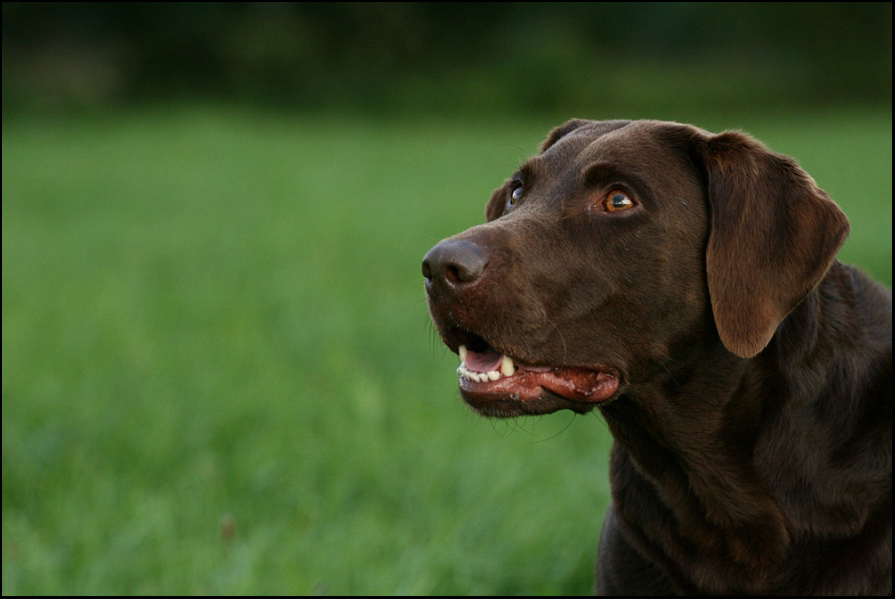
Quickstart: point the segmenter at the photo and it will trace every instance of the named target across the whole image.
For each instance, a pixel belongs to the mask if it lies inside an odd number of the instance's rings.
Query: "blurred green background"
[[[891,286],[891,3],[319,4],[3,3],[2,280],[2,589],[4,594],[233,593],[366,594],[589,594],[599,530],[607,500],[607,429],[598,415],[488,421],[465,409],[456,392],[456,357],[443,347],[429,324],[420,271],[421,256],[437,241],[481,221],[487,196],[540,142],[551,127],[569,118],[654,118],[690,122],[711,130],[742,129],[798,160],[848,213],[853,232],[839,255]]]

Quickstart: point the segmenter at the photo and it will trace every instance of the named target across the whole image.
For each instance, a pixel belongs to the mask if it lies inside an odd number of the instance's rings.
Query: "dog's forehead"
[[[553,166],[572,168],[583,166],[593,162],[606,160],[640,162],[658,159],[673,154],[673,149],[663,142],[660,134],[668,124],[655,121],[632,121],[620,127],[606,128],[600,121],[580,127],[561,138],[541,154],[542,158]]]
[[[616,183],[626,183],[639,192],[644,205],[656,210],[671,210],[677,214],[691,214],[693,227],[702,227],[704,202],[684,202],[682,198],[702,198],[704,191],[698,168],[694,164],[686,144],[689,136],[702,134],[702,130],[676,123],[659,121],[635,121],[623,123],[614,120],[612,127],[607,127],[601,122],[581,126],[560,138],[529,162],[527,171],[562,198],[585,185],[595,172],[612,173],[600,175],[596,178],[609,176]]]

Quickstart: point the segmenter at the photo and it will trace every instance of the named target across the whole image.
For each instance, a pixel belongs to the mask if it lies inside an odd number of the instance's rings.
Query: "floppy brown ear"
[[[753,357],[767,345],[782,320],[824,277],[849,230],[848,220],[838,207],[792,159],[770,151],[757,141],[741,133],[726,132],[707,138],[702,150],[706,170],[711,226],[706,256],[707,282],[716,325],[725,347],[740,357]]]

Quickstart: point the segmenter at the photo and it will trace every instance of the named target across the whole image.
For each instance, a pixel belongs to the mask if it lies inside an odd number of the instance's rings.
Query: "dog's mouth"
[[[613,397],[619,386],[619,377],[612,369],[601,367],[580,367],[537,365],[527,364],[513,358],[488,344],[478,336],[468,336],[467,341],[470,345],[459,344],[458,351],[461,363],[458,369],[460,391],[465,400],[476,410],[488,416],[512,416],[520,414],[541,414],[563,409],[570,409],[580,413],[587,412],[597,404]]]

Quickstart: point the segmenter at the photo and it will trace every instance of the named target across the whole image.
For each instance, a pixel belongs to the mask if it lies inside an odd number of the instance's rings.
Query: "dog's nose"
[[[435,246],[426,254],[422,263],[422,271],[431,289],[436,291],[449,290],[456,290],[462,286],[476,281],[482,274],[487,263],[487,258],[481,247],[472,242],[463,240],[445,240]]]

